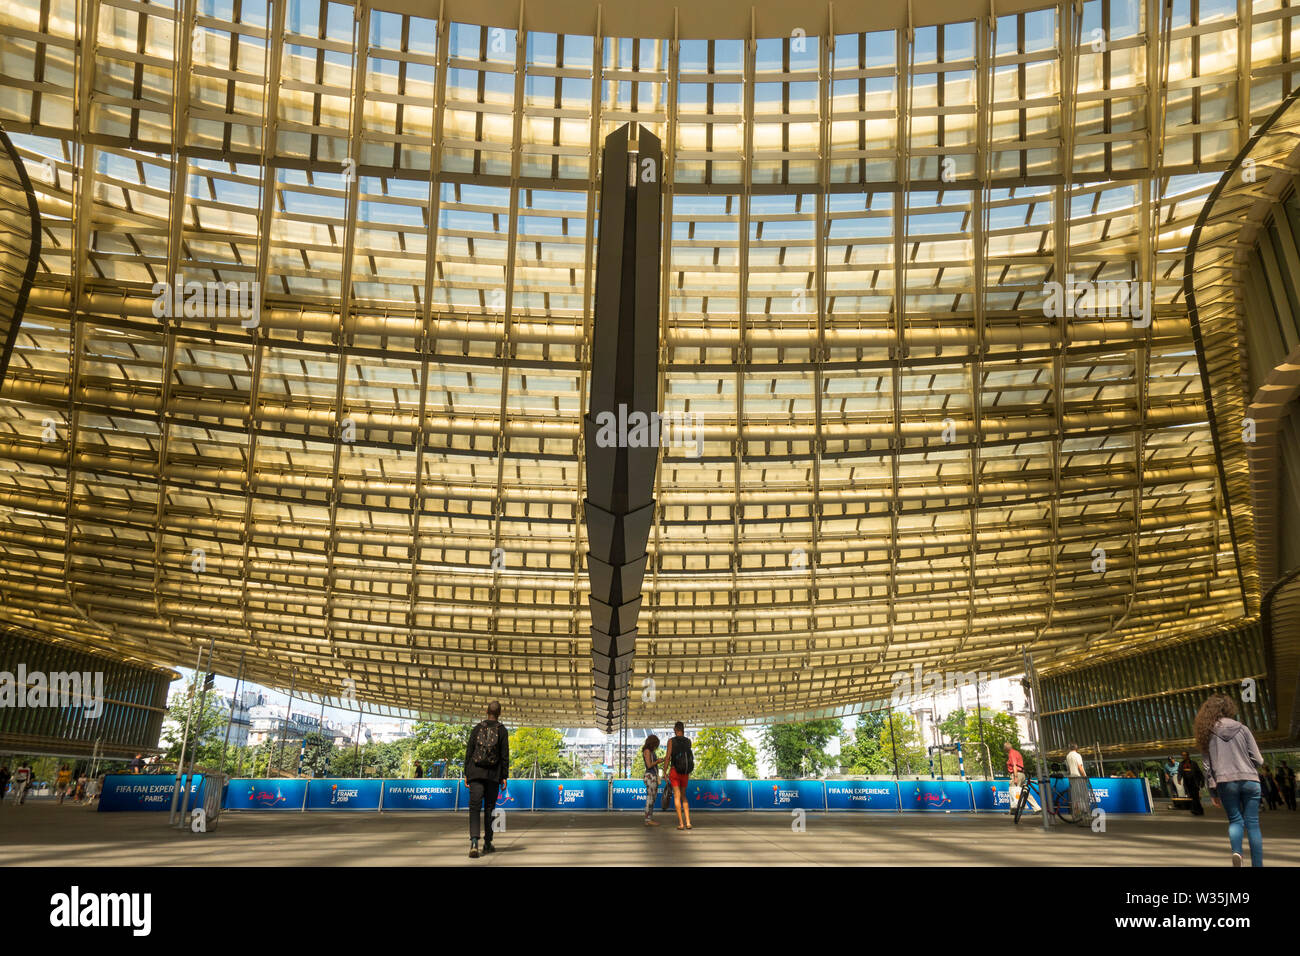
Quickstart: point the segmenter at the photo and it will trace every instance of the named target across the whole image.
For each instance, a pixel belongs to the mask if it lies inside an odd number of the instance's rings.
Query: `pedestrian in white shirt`
[[[1069,779],[1072,814],[1077,817],[1088,812],[1091,801],[1089,791],[1089,781],[1085,771],[1083,758],[1079,752],[1077,744],[1071,742],[1066,758],[1067,774]]]

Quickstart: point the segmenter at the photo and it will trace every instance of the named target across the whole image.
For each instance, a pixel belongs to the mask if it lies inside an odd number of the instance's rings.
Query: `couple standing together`
[[[692,829],[689,812],[689,806],[685,798],[689,776],[695,766],[690,738],[684,736],[684,724],[679,721],[674,725],[674,736],[669,739],[666,754],[662,759],[656,756],[660,742],[656,735],[648,736],[641,751],[646,789],[645,826],[658,826],[652,818],[659,785],[660,765],[667,765],[669,790],[665,790],[664,809],[667,809],[668,793],[672,793],[678,821],[677,830]]]

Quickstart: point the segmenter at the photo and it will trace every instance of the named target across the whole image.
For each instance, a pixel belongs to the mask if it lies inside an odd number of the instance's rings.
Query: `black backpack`
[[[683,737],[672,737],[672,765],[679,775],[687,775],[694,770],[694,758],[690,738]]]
[[[478,726],[471,760],[474,765],[483,769],[496,769],[499,761],[500,724],[495,721],[482,723]]]

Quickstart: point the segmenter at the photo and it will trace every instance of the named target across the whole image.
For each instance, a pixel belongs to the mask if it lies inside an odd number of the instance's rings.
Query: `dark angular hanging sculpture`
[[[2,385],[16,340],[38,264],[41,250],[41,226],[37,201],[23,162],[4,130],[0,126],[0,385]]]
[[[588,538],[594,709],[597,723],[609,733],[626,713],[629,681],[654,507],[653,492],[658,449],[630,424],[657,416],[661,221],[660,190],[662,155],[660,140],[642,128],[634,143],[628,125],[607,136],[603,156],[591,377],[585,431],[587,497],[584,504]]]

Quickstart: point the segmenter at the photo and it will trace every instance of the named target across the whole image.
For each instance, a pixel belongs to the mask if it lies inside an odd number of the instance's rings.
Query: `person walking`
[[[71,771],[67,764],[63,764],[58,771],[56,778],[56,805],[62,805],[67,795],[68,790],[72,780],[72,776]]]
[[[496,700],[487,705],[486,718],[474,726],[467,741],[464,778],[470,792],[469,811],[470,858],[479,858],[480,807],[483,813],[483,854],[493,853],[493,815],[499,793],[506,789],[509,769],[509,755],[508,730],[499,720],[502,705]]]
[[[669,784],[672,790],[678,821],[677,830],[692,829],[689,812],[685,797],[690,775],[694,767],[694,761],[691,740],[684,735],[684,724],[680,720],[674,724],[674,735],[669,741],[665,759],[669,766]]]
[[[1010,808],[1013,809],[1018,801],[1021,790],[1028,788],[1028,779],[1024,769],[1024,761],[1022,755],[1012,745],[1009,741],[1004,741],[1003,746],[1007,756],[1006,767],[1010,781],[1009,788],[1009,794]],[[1041,808],[1031,790],[1026,793],[1029,804],[1033,812],[1038,813]]]
[[[1066,758],[1067,773],[1069,782],[1072,815],[1077,818],[1082,815],[1088,813],[1091,803],[1090,783],[1085,771],[1084,762],[1076,743],[1070,743]]]
[[[1176,759],[1171,755],[1162,767],[1166,780],[1167,795],[1172,799],[1181,796],[1177,789],[1178,771],[1178,764]]]
[[[25,759],[20,764],[13,776],[13,796],[15,805],[24,805],[26,796],[33,779],[33,771]]]
[[[1295,787],[1296,778],[1294,770],[1290,768],[1286,760],[1281,760],[1276,775],[1276,779],[1281,791],[1281,795],[1289,810],[1295,811],[1297,806]]]
[[[413,769],[413,779],[422,779],[424,776],[424,770],[420,761],[415,761]]]
[[[1259,774],[1263,799],[1267,802],[1269,811],[1276,811],[1281,801],[1281,794],[1275,777],[1270,767],[1265,763],[1260,769]]]
[[[2,801],[7,792],[10,780],[12,776],[7,765],[0,765],[0,801]]]
[[[1191,801],[1191,815],[1204,815],[1204,808],[1201,802],[1199,791],[1205,780],[1202,770],[1190,756],[1189,752],[1184,751],[1178,770],[1178,778],[1186,795]]]
[[[1258,816],[1261,793],[1257,768],[1264,764],[1252,732],[1236,719],[1236,708],[1230,697],[1216,694],[1209,697],[1199,710],[1194,721],[1194,734],[1205,764],[1205,777],[1213,804],[1224,809],[1229,821],[1229,835],[1233,866],[1241,867],[1243,830],[1249,843],[1252,867],[1263,866],[1262,836]]]
[[[644,822],[646,826],[659,826],[657,822],[652,820],[652,816],[656,802],[660,780],[659,767],[664,761],[656,756],[661,741],[656,735],[652,734],[646,738],[641,751],[643,762],[643,778],[646,788],[646,800]]]

